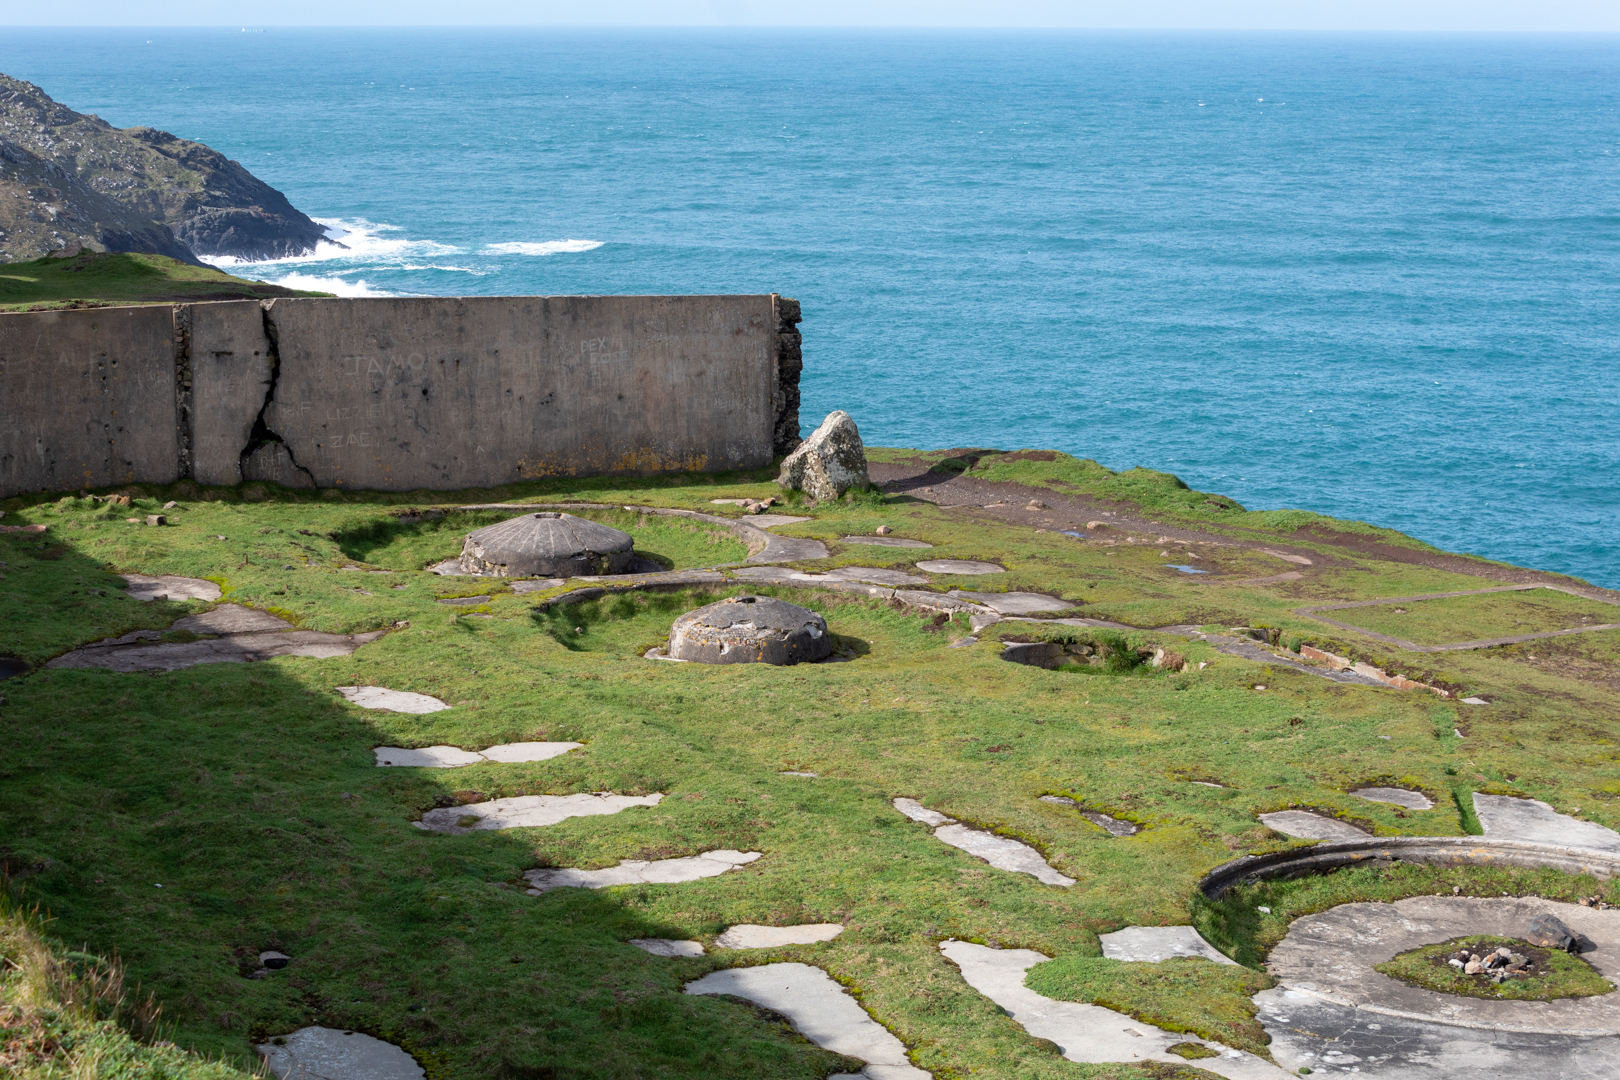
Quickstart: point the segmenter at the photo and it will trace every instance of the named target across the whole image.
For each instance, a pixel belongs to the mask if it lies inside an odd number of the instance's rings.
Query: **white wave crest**
[[[545,242],[514,242],[491,244],[484,246],[483,253],[490,254],[545,256],[561,253],[576,253],[588,251],[603,246],[604,242],[588,240],[565,239]]]
[[[385,234],[401,232],[400,227],[361,220],[313,218],[317,223],[325,227],[328,239],[319,242],[313,252],[281,259],[254,262],[227,256],[213,257],[207,261],[221,268],[301,264],[339,260],[385,265],[460,253],[462,249],[433,241],[413,240]]]
[[[292,289],[331,293],[341,297],[387,297],[399,294],[373,288],[362,279],[351,282],[338,277],[314,275],[293,271],[268,279],[269,283]]]

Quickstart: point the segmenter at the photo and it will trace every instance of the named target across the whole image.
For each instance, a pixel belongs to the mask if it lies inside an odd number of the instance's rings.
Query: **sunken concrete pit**
[[[823,617],[814,611],[776,599],[742,594],[689,612],[677,618],[672,626],[667,653],[671,659],[712,664],[757,663],[784,665],[823,660],[832,654],[833,644]]]
[[[634,559],[633,538],[627,533],[587,519],[560,512],[529,513],[467,534],[459,563],[464,574],[504,577],[572,577],[630,572]]]

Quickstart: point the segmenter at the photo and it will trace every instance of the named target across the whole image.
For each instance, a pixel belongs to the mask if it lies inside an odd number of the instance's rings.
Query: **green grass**
[[[459,555],[466,533],[519,516],[520,510],[451,510],[444,512],[433,510],[426,514],[382,515],[339,531],[333,537],[344,554],[369,566],[398,570],[419,570]],[[635,551],[669,569],[686,569],[744,561],[748,548],[725,528],[698,521],[613,510],[606,511],[581,509],[566,511],[630,533],[635,542]]]
[[[709,499],[771,494],[768,472],[715,476],[555,481],[444,495],[131,486],[131,508],[39,495],[0,501],[5,525],[46,524],[45,533],[0,533],[0,653],[38,664],[80,643],[169,622],[206,604],[137,604],[115,589],[114,571],[212,577],[231,601],[275,611],[311,630],[391,632],[348,657],[208,665],[162,675],[43,668],[0,685],[0,846],[7,865],[39,868],[18,887],[52,913],[56,938],[121,961],[158,1004],[178,1046],[246,1068],[252,1040],[313,1023],[367,1031],[406,1046],[437,1077],[822,1077],[847,1065],[740,1002],[682,995],[683,983],[719,967],[787,958],[824,966],[938,1075],[1044,1078],[1173,1076],[1168,1066],[1078,1066],[1032,1038],[964,982],[936,947],[947,936],[1035,949],[1141,1017],[1238,1042],[1255,973],[1164,964],[1126,978],[1098,960],[1097,934],[1128,925],[1195,923],[1220,948],[1255,969],[1293,917],[1340,902],[1438,892],[1591,896],[1597,883],[1549,872],[1391,868],[1243,887],[1217,905],[1198,899],[1199,877],[1239,853],[1290,847],[1257,825],[1255,814],[1301,804],[1365,821],[1380,835],[1464,835],[1471,823],[1452,799],[1421,813],[1349,797],[1351,787],[1395,782],[1466,800],[1473,789],[1525,793],[1609,826],[1620,824],[1620,688],[1581,673],[1614,671],[1613,648],[1603,633],[1551,669],[1515,649],[1446,657],[1453,679],[1495,702],[1475,711],[1423,695],[1335,684],[1140,629],[1122,633],[1126,649],[1172,646],[1191,662],[1186,673],[1087,678],[1004,663],[996,640],[950,649],[968,629],[851,593],[750,587],[818,609],[853,654],[851,662],[783,668],[665,664],[640,659],[680,611],[738,588],[624,594],[544,613],[497,581],[432,578],[417,568],[454,552],[479,511],[403,526],[395,512],[438,504],[572,499],[726,512]],[[1140,628],[1182,622],[1320,628],[1290,611],[1304,603],[1487,586],[1491,581],[1377,560],[1341,548],[1313,591],[1238,584],[1240,571],[1283,568],[1269,557],[1210,552],[1235,568],[1222,584],[1165,573],[1156,545],[1104,545],[990,523],[901,496],[811,508],[813,520],[779,531],[828,540],[830,556],[800,566],[913,565],[914,558],[993,558],[1009,570],[993,580],[936,578],[934,586],[1047,590]],[[410,825],[440,801],[601,790],[668,795],[659,806],[532,829],[435,836]],[[523,895],[520,873],[540,865],[599,867],[723,847],[764,852],[747,868],[691,884]],[[891,808],[898,794],[1031,844],[1078,884],[1063,890],[996,870],[936,840]],[[713,939],[730,924],[826,921],[849,927],[829,944],[669,960],[624,945],[633,936]],[[375,769],[372,746],[580,740],[585,748],[546,762],[439,770]],[[724,562],[729,535],[689,522],[643,542],[678,566]],[[433,694],[454,708],[422,717],[357,709],[333,691],[356,683]],[[1115,838],[1040,794],[1061,793],[1144,826],[1134,837]],[[937,545],[927,552],[840,545],[838,538],[883,526]],[[260,981],[243,978],[244,956],[273,946],[294,956],[293,966]],[[175,498],[170,527],[127,525]],[[473,611],[436,603],[455,593],[489,597]],[[639,535],[668,520],[609,516]]]
[[[1476,934],[1410,950],[1376,966],[1376,970],[1395,979],[1423,989],[1480,998],[1510,1000],[1548,1000],[1603,995],[1616,988],[1584,959],[1566,952],[1529,946],[1523,940]],[[1447,963],[1447,957],[1462,948],[1478,946],[1471,951],[1481,955],[1502,945],[1533,960],[1532,975],[1494,982],[1482,974],[1469,975]]]
[[[134,304],[332,295],[325,293],[292,290],[232,276],[210,267],[189,265],[160,255],[129,253],[97,253],[88,251],[70,258],[47,257],[28,262],[0,265],[0,311]]]
[[[1523,591],[1405,602],[1320,613],[1329,619],[1425,645],[1467,642],[1620,622],[1620,606],[1589,600],[1548,588]]]
[[[1037,965],[1026,974],[1025,986],[1050,998],[1102,1005],[1172,1032],[1187,1033],[1266,1056],[1269,1039],[1258,1021],[1252,995],[1276,985],[1269,976],[1246,968],[1215,963],[1203,958],[1173,958],[1157,964],[1122,962],[1094,956],[1070,956]]]
[[[164,1077],[170,1080],[245,1080],[246,1073],[221,1062],[203,1059],[164,1041],[160,1011],[150,997],[126,983],[122,964],[102,956],[70,951],[51,939],[37,912],[20,908],[10,896],[0,891],[0,1072],[17,1080],[77,1080],[81,1077]]]

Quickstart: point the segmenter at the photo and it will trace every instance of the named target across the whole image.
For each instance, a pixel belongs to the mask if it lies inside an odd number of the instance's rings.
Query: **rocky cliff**
[[[212,148],[148,127],[117,129],[93,115],[80,114],[54,101],[36,85],[0,75],[0,261],[24,261],[77,243],[93,250],[149,252],[196,263],[198,257],[230,256],[256,260],[306,254],[325,236],[323,228],[291,205],[285,196]]]

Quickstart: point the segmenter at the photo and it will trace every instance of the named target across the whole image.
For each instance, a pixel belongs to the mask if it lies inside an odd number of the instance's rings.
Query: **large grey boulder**
[[[459,561],[463,573],[505,577],[569,577],[628,572],[634,560],[633,539],[629,534],[593,521],[558,512],[537,512],[508,520],[467,534]]]
[[[779,665],[821,660],[831,654],[833,646],[823,617],[811,610],[776,599],[742,594],[681,615],[673,624],[667,653],[672,659],[717,664],[760,662]]]
[[[777,482],[784,489],[802,491],[817,501],[835,500],[852,488],[866,488],[870,483],[864,448],[855,422],[845,411],[837,410],[829,414],[812,435],[783,460]]]

